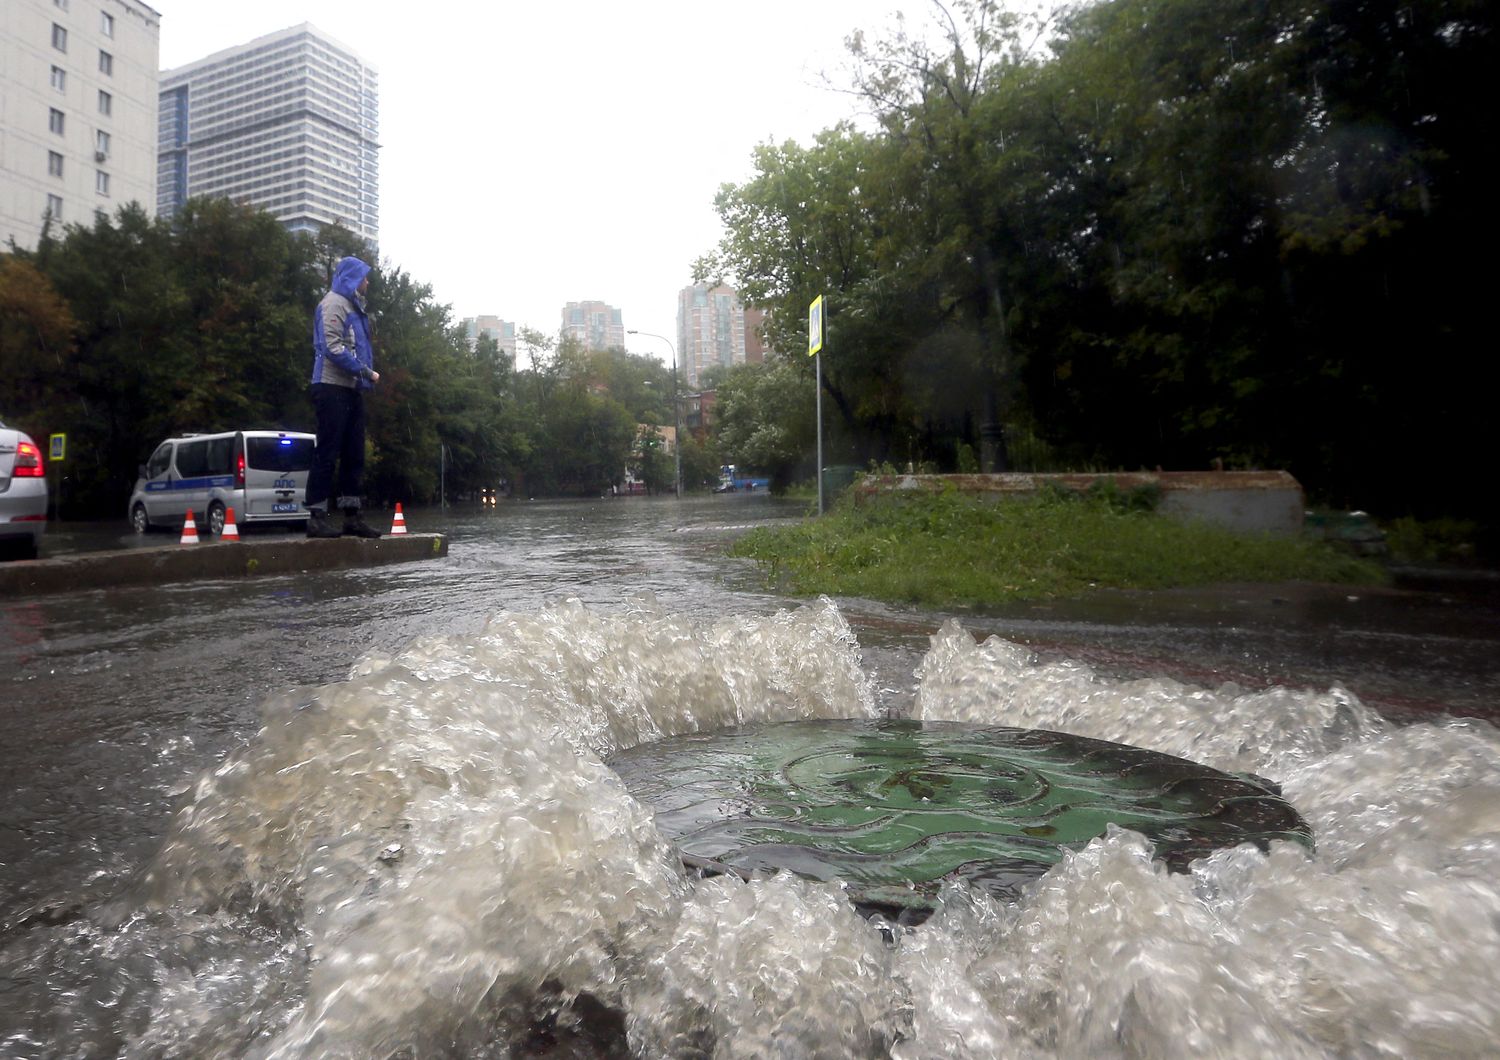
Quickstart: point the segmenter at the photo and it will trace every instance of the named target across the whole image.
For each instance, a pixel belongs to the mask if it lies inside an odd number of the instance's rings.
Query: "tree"
[[[638,458],[634,463],[636,474],[650,494],[673,490],[675,477],[675,459],[666,449],[665,442],[659,427],[649,426],[638,435]]]
[[[0,379],[6,380],[6,416],[13,425],[29,424],[35,434],[50,433],[42,428],[60,424],[65,413],[67,382],[76,367],[74,363],[76,324],[65,302],[33,263],[11,254],[0,257]]]
[[[715,201],[726,231],[715,258],[698,265],[732,274],[747,303],[769,309],[764,336],[771,348],[790,352],[806,347],[806,309],[814,297],[827,293],[830,356],[824,358],[823,386],[845,429],[861,450],[883,458],[903,424],[917,414],[904,389],[914,336],[932,327],[931,302],[914,293],[907,273],[882,269],[882,255],[892,252],[888,228],[895,207],[880,192],[890,182],[879,168],[884,160],[879,142],[842,125],[819,135],[808,149],[791,142],[757,147],[754,153],[755,177],[743,185],[723,185]],[[805,358],[788,362],[787,370],[805,375],[807,390],[812,389],[812,365]]]
[[[722,462],[720,451],[711,435],[700,438],[690,433],[685,432],[679,440],[683,491],[688,492],[711,487],[718,480],[718,470]]]
[[[1479,197],[1493,168],[1494,138],[1477,134],[1472,103],[1494,63],[1496,36],[1481,27],[1480,4],[1390,2],[1261,4],[1248,0],[1120,0],[1080,9],[1064,21],[1048,76],[1048,107],[1060,131],[1050,155],[1068,164],[1058,180],[1067,227],[1058,243],[1074,270],[1073,298],[1053,303],[1033,334],[1048,354],[1027,377],[1035,402],[1084,457],[1132,465],[1205,466],[1216,456],[1232,465],[1286,466],[1316,493],[1372,507],[1382,498],[1432,511],[1462,491],[1448,451],[1485,452],[1494,438],[1472,388],[1454,385],[1483,341],[1479,279],[1457,248],[1488,243],[1494,217]],[[1423,363],[1443,370],[1413,370],[1412,351],[1422,351]]]
[[[939,29],[937,46],[900,28],[892,38],[868,43],[858,34],[849,43],[856,62],[856,90],[877,109],[891,158],[889,171],[899,208],[890,214],[893,253],[883,265],[883,274],[892,279],[906,273],[933,296],[944,319],[973,331],[980,356],[982,411],[980,434],[983,470],[1005,470],[1007,464],[1001,422],[1013,395],[1017,353],[1011,334],[1015,303],[1013,288],[1030,244],[1027,192],[1039,184],[1036,155],[1026,145],[1027,114],[1015,104],[1035,67],[1021,36],[1028,22],[994,0],[933,0]]]
[[[587,376],[589,385],[626,407],[637,422],[656,424],[672,423],[671,406],[671,372],[655,357],[630,353],[622,349],[612,349],[607,351],[593,351],[588,354]]]
[[[980,440],[990,469],[1005,464],[999,414],[1026,406],[1016,391],[1020,353],[1011,331],[1022,300],[1014,294],[1039,253],[1034,200],[1049,181],[1043,157],[1035,149],[1024,93],[1037,68],[1020,41],[1021,22],[987,0],[964,0],[949,7],[936,3],[941,43],[936,48],[901,29],[892,39],[870,43],[858,34],[849,43],[857,64],[854,88],[877,111],[881,132],[873,137],[842,126],[821,134],[810,149],[791,144],[757,148],[754,180],[722,189],[716,201],[727,232],[716,259],[702,265],[735,274],[749,302],[771,308],[770,343],[783,351],[802,347],[807,303],[825,293],[829,356],[824,358],[824,387],[860,455],[867,459],[940,457],[951,466],[959,441]]]
[[[816,447],[813,396],[804,376],[787,359],[780,358],[763,364],[734,366],[719,388],[715,409],[717,446],[726,460],[768,472],[774,490],[785,490]]]

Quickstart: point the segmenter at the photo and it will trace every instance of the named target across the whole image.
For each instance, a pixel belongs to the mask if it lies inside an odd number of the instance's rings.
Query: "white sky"
[[[198,0],[150,0],[161,16],[160,65],[165,71],[306,21],[354,50],[380,77],[380,230],[382,259],[432,286],[436,300],[451,307],[454,319],[488,313],[556,335],[565,302],[597,299],[622,309],[625,326],[675,338],[676,293],[690,282],[691,262],[717,245],[721,229],[711,203],[720,184],[749,178],[753,146],[768,140],[808,143],[814,133],[860,111],[847,88],[845,38],[856,29],[882,36],[903,0],[759,0],[755,3],[593,0],[475,0],[471,3],[373,0],[260,0],[233,4]],[[631,351],[666,358],[666,344],[644,336],[627,336]],[[925,20],[924,0],[903,1],[913,16]]]

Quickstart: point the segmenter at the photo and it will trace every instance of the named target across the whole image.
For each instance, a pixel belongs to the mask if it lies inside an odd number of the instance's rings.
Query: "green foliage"
[[[674,489],[676,461],[668,452],[661,431],[655,426],[649,426],[639,437],[639,453],[633,464],[637,476],[642,482],[649,493],[660,493]]]
[[[114,218],[99,217],[91,227],[69,225],[60,239],[48,234],[35,251],[12,256],[43,274],[76,324],[72,351],[39,337],[35,352],[54,366],[20,397],[25,412],[39,432],[67,432],[70,454],[59,485],[59,508],[65,516],[122,512],[138,465],[164,436],[185,431],[210,431],[240,426],[304,426],[311,417],[306,395],[308,316],[318,288],[308,244],[289,235],[269,217],[221,201],[192,203],[172,222],[148,218],[138,206],[123,207]]]
[[[816,445],[814,397],[811,382],[787,359],[775,359],[765,363],[736,366],[726,374],[719,388],[715,411],[718,446],[729,462],[763,471],[771,477],[773,490],[782,488],[791,480],[793,471]]]
[[[806,303],[827,294],[826,390],[852,459],[973,466],[981,424],[999,409],[1014,462],[1027,469],[1284,467],[1331,504],[1422,513],[1479,512],[1485,501],[1464,485],[1466,459],[1496,448],[1486,388],[1468,385],[1488,344],[1486,273],[1469,265],[1472,251],[1496,242],[1485,174],[1495,172],[1495,143],[1471,101],[1484,97],[1500,44],[1482,0],[1427,0],[1330,5],[1316,0],[1117,0],[1065,8],[1050,27],[1047,53],[1031,47],[1040,31],[989,0],[936,4],[936,36],[899,30],[887,40],[853,39],[854,89],[874,110],[878,130],[829,129],[808,146],[766,144],[755,150],[753,178],[718,194],[726,235],[713,265],[772,313],[770,345],[794,353],[803,347]]]
[[[314,239],[290,235],[271,216],[218,200],[193,200],[168,221],[148,219],[138,207],[43,240],[35,253],[0,256],[0,370],[8,382],[5,416],[38,434],[67,431],[70,453],[59,487],[65,517],[116,515],[122,511],[137,469],[158,442],[171,434],[254,427],[312,430],[316,424],[307,395],[311,359],[310,320],[337,260],[351,253],[372,261],[371,250],[349,231],[333,226]],[[670,414],[669,374],[657,361],[617,351],[596,355],[529,331],[521,337],[531,368],[521,373],[491,340],[470,348],[429,287],[389,264],[373,272],[368,297],[380,383],[368,394],[366,493],[372,501],[416,503],[475,494],[506,479],[532,492],[597,492],[622,478],[639,422],[663,422]]]
[[[842,499],[828,516],[789,527],[757,528],[735,544],[731,553],[756,559],[775,588],[796,593],[858,596],[944,607],[1074,595],[1092,588],[1161,588],[1222,582],[1304,580],[1377,583],[1385,579],[1382,568],[1314,542],[1240,535],[1200,523],[1186,524],[1120,503],[1118,497],[1057,493],[993,503],[952,492],[917,498]]]
[[[5,380],[5,407],[0,410],[14,428],[29,426],[17,417],[24,415],[41,423],[60,423],[66,411],[57,405],[60,396],[53,382],[59,375],[74,371],[74,336],[77,326],[66,304],[46,278],[31,263],[12,256],[0,257],[0,379]]]
[[[1392,558],[1401,563],[1473,563],[1480,555],[1481,529],[1475,521],[1449,518],[1422,520],[1407,516],[1395,519],[1383,527],[1387,547]]]
[[[685,433],[681,447],[682,473],[684,493],[711,490],[718,480],[718,469],[724,461],[721,457],[722,452],[711,437],[700,438],[694,435]]]
[[[627,465],[635,458],[638,423],[659,425],[672,419],[669,374],[658,361],[619,350],[592,353],[570,336],[555,341],[531,329],[523,329],[519,342],[531,367],[518,371],[515,382],[516,407],[531,443],[514,465],[512,478],[528,496],[555,495],[596,496],[622,481]],[[653,457],[646,462],[653,481],[660,471]]]
[[[1011,465],[1022,469],[1284,467],[1331,506],[1493,520],[1470,469],[1497,447],[1486,386],[1489,272],[1470,263],[1499,241],[1489,187],[1497,148],[1485,108],[1500,46],[1487,0],[1287,0],[1124,0],[1068,6],[1041,28],[993,0],[934,3],[936,33],[897,31],[885,40],[851,39],[852,89],[877,119],[867,130],[841,124],[811,141],[757,146],[750,177],[717,193],[725,238],[694,276],[731,279],[767,319],[768,364],[721,380],[717,436],[682,440],[684,482],[693,489],[723,460],[771,471],[779,484],[813,477],[813,360],[803,356],[807,303],[826,295],[827,344],[821,361],[828,463],[972,469],[994,460],[998,416]],[[165,434],[248,424],[307,428],[308,319],[339,256],[370,251],[345,229],[294,239],[269,218],[224,202],[197,201],[167,223],[136,209],[44,237],[35,252],[10,255],[0,281],[4,415],[36,433],[70,433],[64,512],[117,513],[139,462]],[[372,397],[370,490],[375,501],[433,497],[440,450],[448,455],[450,494],[513,481],[522,492],[590,492],[619,477],[635,446],[635,425],[673,423],[669,375],[657,362],[616,351],[600,354],[523,329],[518,365],[484,344],[470,352],[429,289],[387,264],[371,284],[381,385]],[[41,288],[13,266],[20,262],[46,279]]]
[[[1125,491],[1121,491],[1116,480],[1110,477],[1098,479],[1087,489],[1087,495],[1093,500],[1106,505],[1120,512],[1153,512],[1159,507],[1162,496],[1160,486],[1155,483],[1137,486]]]

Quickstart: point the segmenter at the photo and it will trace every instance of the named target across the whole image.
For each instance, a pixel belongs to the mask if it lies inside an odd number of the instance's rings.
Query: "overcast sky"
[[[675,294],[690,282],[691,262],[717,245],[721,230],[711,202],[720,184],[748,178],[753,147],[767,140],[809,142],[814,133],[860,111],[854,98],[827,86],[847,87],[845,38],[856,29],[878,34],[902,7],[926,20],[924,0],[760,0],[756,3],[682,3],[675,0],[440,3],[260,0],[239,5],[188,0],[150,0],[161,15],[160,62],[164,71],[306,21],[348,46],[377,69],[380,80],[380,230],[382,259],[428,284],[456,318],[492,314],[555,335],[564,303],[595,298],[622,309],[625,326],[675,337]],[[666,345],[644,336],[628,336],[631,351],[666,358]]]

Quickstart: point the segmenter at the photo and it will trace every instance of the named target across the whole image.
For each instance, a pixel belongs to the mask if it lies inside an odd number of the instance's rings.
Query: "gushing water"
[[[613,610],[574,601],[493,616],[480,632],[421,638],[395,654],[362,658],[347,680],[267,702],[260,734],[191,785],[156,856],[114,900],[13,929],[4,941],[0,1053],[18,1056],[510,1056],[567,1035],[576,1049],[654,1056],[1483,1056],[1500,1040],[1500,733],[1482,722],[1391,727],[1350,694],[1195,688],[1164,679],[1109,681],[1079,663],[1038,664],[1024,647],[943,626],[918,670],[917,717],[1049,729],[1129,743],[1276,780],[1315,830],[1316,855],[1290,844],[1219,851],[1184,876],[1168,875],[1139,836],[1118,829],[1061,862],[1011,906],[953,883],[922,928],[896,931],[856,915],[839,886],[794,877],[693,879],[603,759],[648,740],[757,722],[879,716],[875,692],[846,619],[827,601],[767,616],[684,619],[643,598]]]

